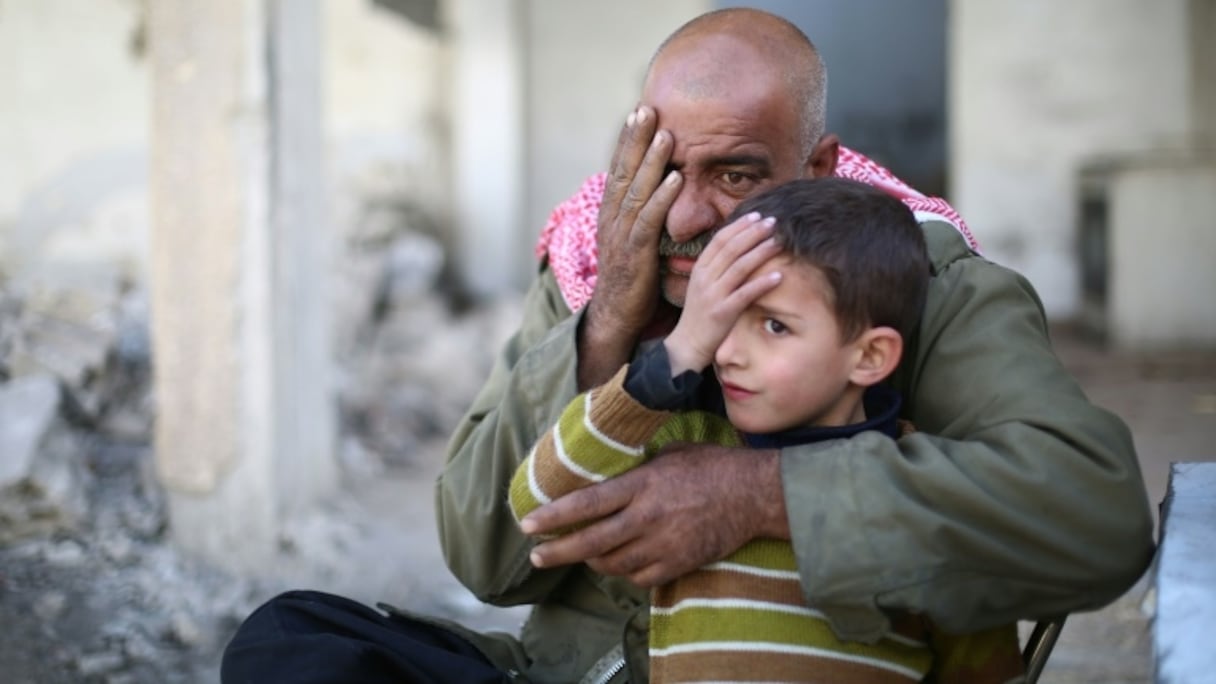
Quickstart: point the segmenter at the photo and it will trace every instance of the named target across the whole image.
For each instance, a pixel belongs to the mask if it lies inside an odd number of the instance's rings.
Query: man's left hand
[[[521,523],[527,534],[542,534],[590,521],[588,526],[536,546],[532,553],[532,563],[540,568],[582,562],[603,575],[623,576],[641,587],[655,587],[729,555],[752,539],[760,537],[790,538],[780,477],[779,452],[775,450],[760,451],[702,444],[672,445],[653,460],[610,480],[575,491],[532,512]]]

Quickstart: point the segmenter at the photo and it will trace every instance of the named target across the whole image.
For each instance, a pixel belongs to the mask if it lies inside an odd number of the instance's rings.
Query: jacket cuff
[[[673,379],[668,352],[661,339],[644,347],[629,365],[624,384],[625,391],[639,403],[650,409],[661,411],[678,411],[696,408],[697,391],[702,381],[702,374],[696,371],[688,370]]]
[[[890,620],[877,603],[877,596],[881,589],[881,573],[873,573],[879,559],[867,540],[854,526],[847,529],[833,525],[833,521],[862,519],[854,495],[848,463],[865,455],[854,452],[867,435],[860,435],[850,440],[836,440],[784,448],[781,453],[781,472],[788,517],[791,521],[813,521],[818,524],[791,525],[791,544],[794,550],[804,596],[810,606],[824,614],[837,637],[844,641],[875,643],[892,629]],[[816,482],[814,489],[799,488],[797,483]]]

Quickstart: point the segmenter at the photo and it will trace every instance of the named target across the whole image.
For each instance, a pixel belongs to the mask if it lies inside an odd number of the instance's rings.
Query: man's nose
[[[724,217],[717,211],[708,195],[692,184],[685,184],[668,212],[666,228],[672,239],[679,243],[687,242],[719,225]]]

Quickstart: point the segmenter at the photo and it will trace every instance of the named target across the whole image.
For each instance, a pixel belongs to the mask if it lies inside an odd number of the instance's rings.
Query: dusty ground
[[[147,445],[85,442],[80,450],[92,473],[91,522],[72,534],[30,540],[0,549],[0,679],[13,684],[75,682],[189,683],[218,681],[218,653],[240,618],[260,602],[287,587],[308,587],[330,590],[369,602],[384,600],[404,607],[455,617],[477,626],[514,629],[522,613],[487,609],[474,602],[446,572],[439,557],[431,510],[431,483],[441,461],[442,439],[412,442],[409,455],[377,460],[347,453],[348,475],[343,494],[310,518],[293,522],[295,550],[267,580],[232,577],[177,554],[165,541],[165,521],[159,499],[143,474],[150,454]],[[1111,354],[1100,351],[1061,331],[1056,346],[1094,400],[1122,415],[1131,424],[1154,504],[1164,496],[1169,461],[1216,459],[1216,352],[1160,355]],[[1143,610],[1145,582],[1106,610],[1071,617],[1041,682],[1151,682],[1148,618]]]
[[[1216,350],[1146,354],[1104,352],[1063,328],[1054,334],[1057,351],[1093,401],[1122,416],[1131,427],[1152,504],[1158,505],[1166,493],[1170,463],[1181,461],[1216,461]],[[1103,683],[1136,684],[1152,681],[1152,653],[1150,623],[1152,604],[1151,577],[1144,577],[1139,584],[1112,605],[1100,611],[1071,616],[1041,680],[1045,684]]]

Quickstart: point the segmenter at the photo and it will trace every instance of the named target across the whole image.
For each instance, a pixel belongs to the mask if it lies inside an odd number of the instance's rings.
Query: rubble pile
[[[0,624],[5,625],[0,650],[5,682],[218,682],[218,657],[232,630],[269,593],[261,580],[232,576],[178,553],[169,542],[167,509],[153,470],[153,371],[146,292],[135,286],[73,290],[31,290],[0,282]],[[299,573],[283,580],[312,584],[339,563],[323,555],[351,535],[390,534],[387,522],[369,533],[357,506],[360,483],[377,482],[387,473],[410,476],[421,457],[432,461],[488,372],[494,351],[518,318],[517,297],[458,313],[451,297],[440,290],[443,248],[423,234],[397,233],[375,249],[380,256],[338,272],[336,289],[349,302],[367,300],[373,304],[335,307],[335,348],[340,426],[338,455],[342,463],[346,498],[320,510],[308,524],[325,529],[326,538],[297,526],[286,531],[299,537]],[[375,570],[389,583],[401,574],[389,553]]]
[[[151,468],[152,403],[146,296],[135,288],[80,290],[19,290],[9,286],[0,291],[0,505],[0,617],[6,629],[0,652],[8,681],[49,682],[200,682],[199,670],[212,668],[220,637],[246,608],[245,587],[237,580],[179,558],[165,542],[166,514]]]

